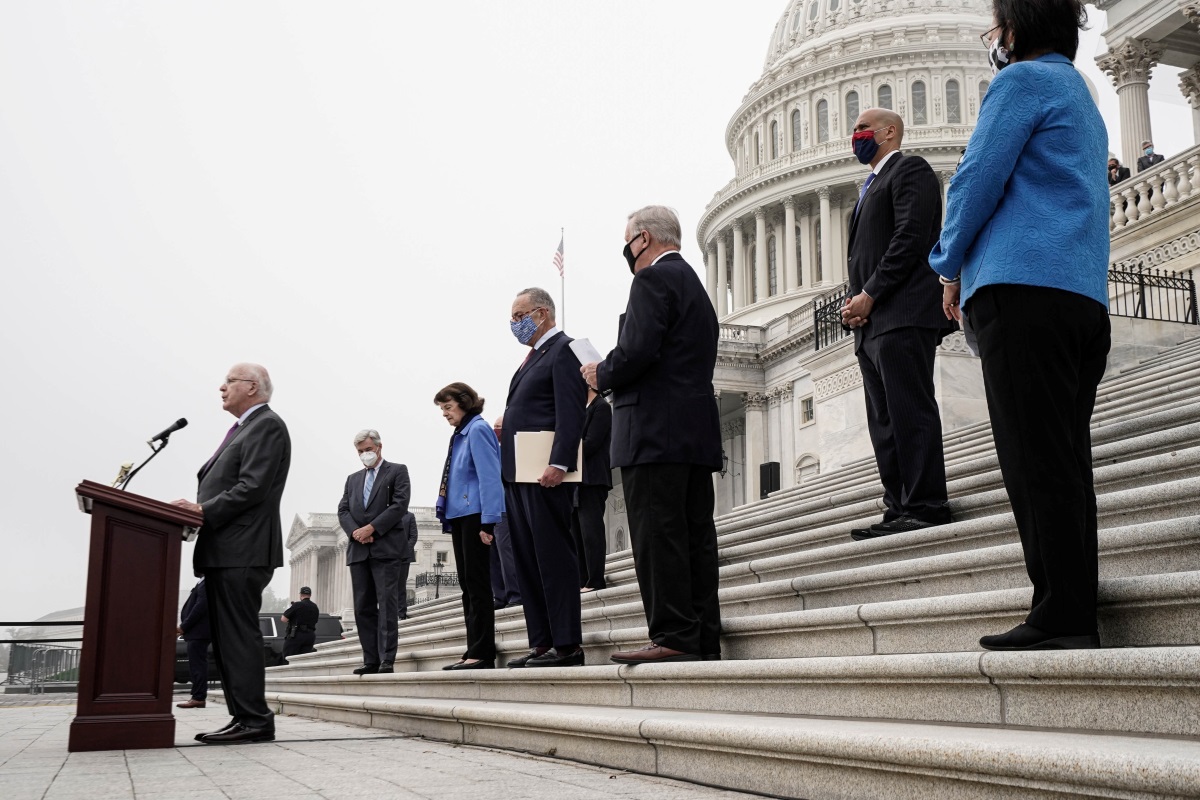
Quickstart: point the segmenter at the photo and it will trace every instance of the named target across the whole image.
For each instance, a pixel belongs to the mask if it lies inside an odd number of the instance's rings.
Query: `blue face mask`
[[[519,343],[523,345],[528,345],[532,340],[538,326],[532,317],[532,313],[526,315],[517,321],[510,321],[510,330]]]
[[[1153,147],[1147,147],[1144,149],[1144,153],[1147,157],[1151,155],[1155,152]]]

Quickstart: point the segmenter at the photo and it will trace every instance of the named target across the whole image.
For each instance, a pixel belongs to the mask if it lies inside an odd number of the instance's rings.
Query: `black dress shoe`
[[[1002,634],[983,636],[979,641],[981,646],[986,650],[1007,651],[1073,649],[1097,649],[1101,647],[1098,634],[1073,635],[1064,635],[1047,633],[1025,622]]]
[[[393,662],[385,661],[380,664],[377,671],[378,674],[389,674],[394,673],[394,667]]]
[[[203,742],[206,737],[218,734],[225,733],[229,731],[238,724],[236,719],[233,719],[222,728],[216,731],[204,733],[196,734],[194,738],[197,741]]]
[[[380,665],[376,664],[364,664],[364,665],[352,671],[356,675],[375,674],[380,671]]]
[[[444,668],[446,670],[458,671],[463,670],[492,669],[495,667],[494,660],[482,659],[473,662],[464,661],[456,663]]]
[[[236,724],[228,730],[223,732],[205,735],[200,741],[206,744],[238,744],[275,741],[275,729],[265,729],[249,728]]]
[[[530,660],[543,654],[550,651],[548,649],[533,648],[523,656],[509,660],[506,664],[507,668],[525,668]]]
[[[704,654],[700,657],[702,661],[721,661],[723,656],[719,653],[715,653],[713,654]]]
[[[558,667],[581,666],[585,664],[584,652],[580,646],[572,650],[561,654],[557,648],[552,648],[541,655],[532,657],[525,663],[525,667]]]
[[[499,610],[505,608],[507,604],[504,600],[494,599],[493,606],[495,610]]]

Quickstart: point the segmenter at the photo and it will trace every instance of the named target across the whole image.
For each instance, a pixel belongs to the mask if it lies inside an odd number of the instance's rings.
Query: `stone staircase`
[[[628,667],[608,663],[610,653],[646,642],[645,623],[629,551],[609,555],[609,589],[583,596],[586,668],[442,672],[465,648],[458,598],[419,605],[401,625],[396,674],[359,677],[348,674],[362,659],[354,637],[267,671],[268,698],[282,713],[312,716],[460,742],[522,750],[788,798],[1200,797],[1200,339],[1191,339],[1104,381],[1092,424],[1100,532],[1100,624],[1105,650],[991,654],[978,650],[978,636],[1005,630],[1024,619],[1031,591],[986,424],[955,431],[944,438],[954,524],[858,543],[847,532],[882,515],[874,462],[859,461],[719,518],[724,661]],[[528,648],[520,608],[496,612],[500,664]]]

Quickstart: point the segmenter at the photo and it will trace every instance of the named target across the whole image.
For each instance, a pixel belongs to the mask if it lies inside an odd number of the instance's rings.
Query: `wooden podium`
[[[175,722],[172,709],[181,541],[202,523],[198,514],[151,499],[85,480],[75,488],[80,509],[92,517],[85,615],[79,682],[77,714],[71,724],[68,747],[69,752],[174,747]]]

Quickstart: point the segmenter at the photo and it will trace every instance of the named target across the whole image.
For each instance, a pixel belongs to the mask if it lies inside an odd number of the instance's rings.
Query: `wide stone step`
[[[1200,783],[1200,742],[1189,739],[975,725],[953,725],[873,719],[810,717],[781,714],[740,714],[690,710],[474,700],[270,692],[267,699],[283,714],[297,714],[461,743],[511,749],[786,798],[863,798],[867,800],[917,798],[1193,798]]]
[[[1200,647],[1165,647],[1022,653],[974,652],[774,659],[626,666],[612,664],[575,668],[421,672],[363,676],[270,677],[267,689],[279,693],[501,701],[724,712],[870,718],[968,724],[1080,729],[1200,737]]]

